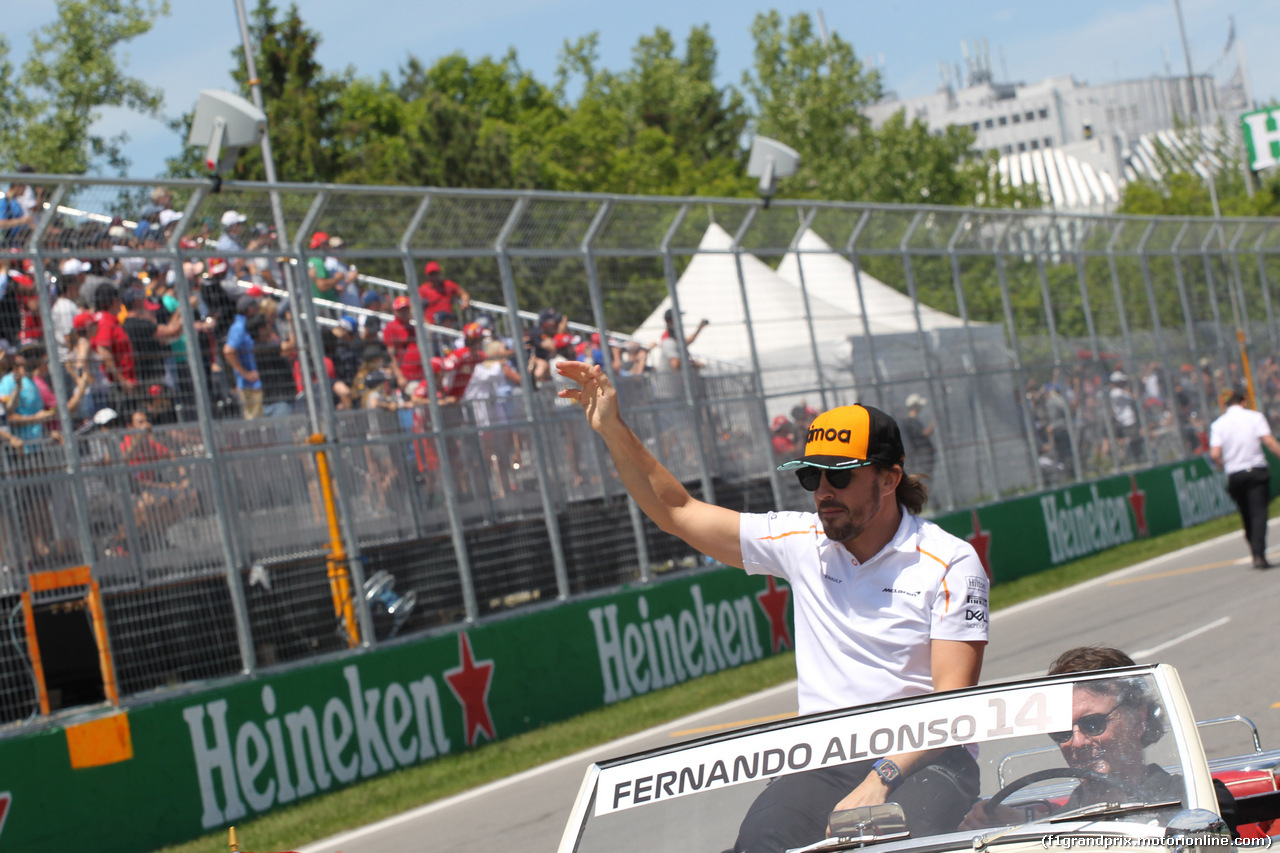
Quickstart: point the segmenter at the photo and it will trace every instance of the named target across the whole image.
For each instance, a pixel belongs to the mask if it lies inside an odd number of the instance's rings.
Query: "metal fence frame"
[[[87,564],[106,598],[105,636],[126,703],[197,680],[240,677],[388,642],[386,601],[361,594],[370,578],[383,570],[436,609],[395,635],[403,637],[698,565],[697,555],[657,531],[622,491],[601,448],[580,420],[534,386],[522,346],[513,355],[522,377],[515,414],[504,423],[479,423],[440,404],[429,368],[425,405],[393,419],[342,410],[310,378],[325,375],[324,329],[341,313],[369,313],[315,297],[304,275],[314,230],[341,231],[348,243],[327,253],[385,273],[362,276],[365,286],[408,296],[415,317],[423,314],[417,270],[427,258],[492,270],[487,308],[516,337],[542,306],[534,301],[569,278],[582,332],[623,339],[635,323],[615,320],[629,287],[671,298],[679,348],[687,358],[678,284],[707,224],[726,223],[741,309],[749,363],[711,364],[666,378],[620,377],[607,358],[604,370],[625,390],[627,417],[695,494],[739,509],[804,508],[804,495],[777,473],[768,414],[800,398],[825,406],[862,400],[898,414],[907,392],[922,392],[936,405],[936,508],[947,509],[1193,453],[1183,440],[1207,423],[1223,381],[1241,378],[1241,352],[1249,352],[1261,408],[1280,407],[1271,280],[1280,274],[1280,220],[1154,218],[802,201],[639,197],[558,193],[225,182],[165,181],[183,202],[183,217],[161,244],[132,246],[123,254],[180,268],[184,260],[280,257],[305,388],[295,416],[272,423],[220,418],[202,357],[185,359],[195,393],[193,422],[153,431],[169,455],[136,465],[97,432],[0,458],[0,599],[9,603],[30,590],[32,574]],[[31,227],[4,234],[10,262],[29,262],[38,283],[68,258],[95,259],[121,255],[109,243],[76,244],[87,222],[106,222],[154,181],[13,174],[0,180],[38,187],[43,208]],[[754,317],[746,256],[768,260],[795,254],[807,356],[779,365],[758,346],[770,317]],[[832,360],[804,265],[818,253],[846,261],[862,319],[847,334],[848,355]],[[266,250],[229,251],[181,242],[228,208],[267,212],[272,194],[280,197],[289,232]],[[0,667],[0,718],[13,732],[44,723],[29,685],[30,651],[16,628],[18,607],[12,606]],[[914,328],[890,336],[874,330],[866,296],[872,274],[911,299]],[[1138,402],[1132,434],[1110,416],[1103,376],[1123,365]],[[220,651],[203,661],[154,651],[193,619]],[[1062,440],[1045,442],[1047,397],[1072,392]],[[1144,405],[1136,366],[1148,362],[1163,384],[1162,405]],[[199,342],[186,276],[174,280],[187,342]],[[60,424],[77,424],[64,374],[50,372]],[[57,353],[50,288],[38,287],[44,346]],[[416,322],[418,352],[429,354],[449,332]],[[517,476],[494,461],[510,442],[528,463]],[[930,304],[957,319],[944,334],[924,318]],[[833,242],[822,252],[800,246],[809,229]],[[101,498],[114,492],[126,505],[110,513]],[[51,532],[56,508],[74,529]],[[154,566],[156,550],[179,562]]]

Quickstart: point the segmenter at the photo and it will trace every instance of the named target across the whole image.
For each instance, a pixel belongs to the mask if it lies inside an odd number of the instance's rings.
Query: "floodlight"
[[[241,97],[225,90],[201,90],[189,134],[188,145],[206,145],[205,165],[213,172],[220,173],[232,168],[241,148],[260,144],[266,132],[266,115],[252,103]]]
[[[753,141],[747,168],[748,177],[760,177],[759,192],[767,201],[776,193],[776,180],[792,176],[797,172],[800,162],[800,154],[790,147],[776,140],[761,136],[756,136]]]

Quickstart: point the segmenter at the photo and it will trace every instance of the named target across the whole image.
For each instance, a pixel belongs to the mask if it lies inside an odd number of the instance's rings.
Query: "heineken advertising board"
[[[999,502],[976,509],[950,513],[935,519],[947,531],[970,541],[995,583],[1010,581],[1135,540],[1183,529],[1236,511],[1225,489],[1225,477],[1199,457],[1168,465]]]
[[[627,589],[610,596],[572,602],[448,634],[183,696],[89,721],[0,741],[0,851],[142,851],[194,837],[319,793],[525,731],[611,703],[792,648],[788,588],[780,582],[723,569]]]
[[[192,837],[367,778],[446,755],[792,648],[790,589],[782,583],[725,568],[626,588],[615,594],[557,605],[447,634],[219,687],[0,741],[0,851],[143,851]],[[941,516],[941,526],[971,542],[996,582],[1006,581],[1137,539],[1187,527],[1234,511],[1219,475],[1201,458]]]

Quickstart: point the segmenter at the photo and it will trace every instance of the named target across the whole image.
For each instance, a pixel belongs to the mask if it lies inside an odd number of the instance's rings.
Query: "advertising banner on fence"
[[[1235,507],[1225,490],[1225,477],[1201,457],[1168,465],[1009,500],[971,510],[950,513],[935,519],[944,529],[971,542],[995,583],[1005,582],[1094,554],[1121,544],[1182,529],[1235,512]]]
[[[509,736],[607,704],[755,660],[792,647],[788,587],[729,569],[632,588],[609,596],[570,603],[450,634],[189,695],[91,721],[0,742],[0,851],[142,851],[192,837],[350,783]]]

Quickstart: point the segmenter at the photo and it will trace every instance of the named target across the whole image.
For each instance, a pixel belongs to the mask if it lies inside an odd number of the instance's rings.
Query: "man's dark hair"
[[[145,299],[145,293],[141,288],[129,287],[124,292],[121,297],[122,302],[126,308],[131,311],[140,305]]]
[[[115,286],[110,283],[104,282],[98,286],[94,292],[93,300],[95,310],[105,312],[110,310],[112,306],[118,298],[118,293]]]
[[[895,490],[895,498],[897,502],[905,507],[910,514],[917,515],[921,512],[927,503],[928,497],[928,488],[923,476],[915,474],[909,474],[903,471],[902,476]],[[878,463],[875,467],[882,471],[889,471],[898,466],[883,465]]]
[[[1139,741],[1143,747],[1150,746],[1160,739],[1165,729],[1163,708],[1149,696],[1143,678],[1117,678],[1092,681],[1082,686],[1094,693],[1116,697],[1120,705],[1147,705],[1147,715],[1144,731]],[[1136,665],[1135,661],[1126,653],[1118,649],[1100,646],[1087,646],[1074,648],[1062,653],[1050,666],[1048,674],[1081,673]]]
[[[1134,660],[1124,652],[1114,648],[1098,646],[1087,646],[1074,648],[1062,653],[1051,665],[1048,671],[1049,675],[1084,672],[1136,665]]]
[[[253,338],[257,337],[258,332],[267,326],[267,318],[260,314],[256,314],[246,319],[246,331],[249,336]]]

